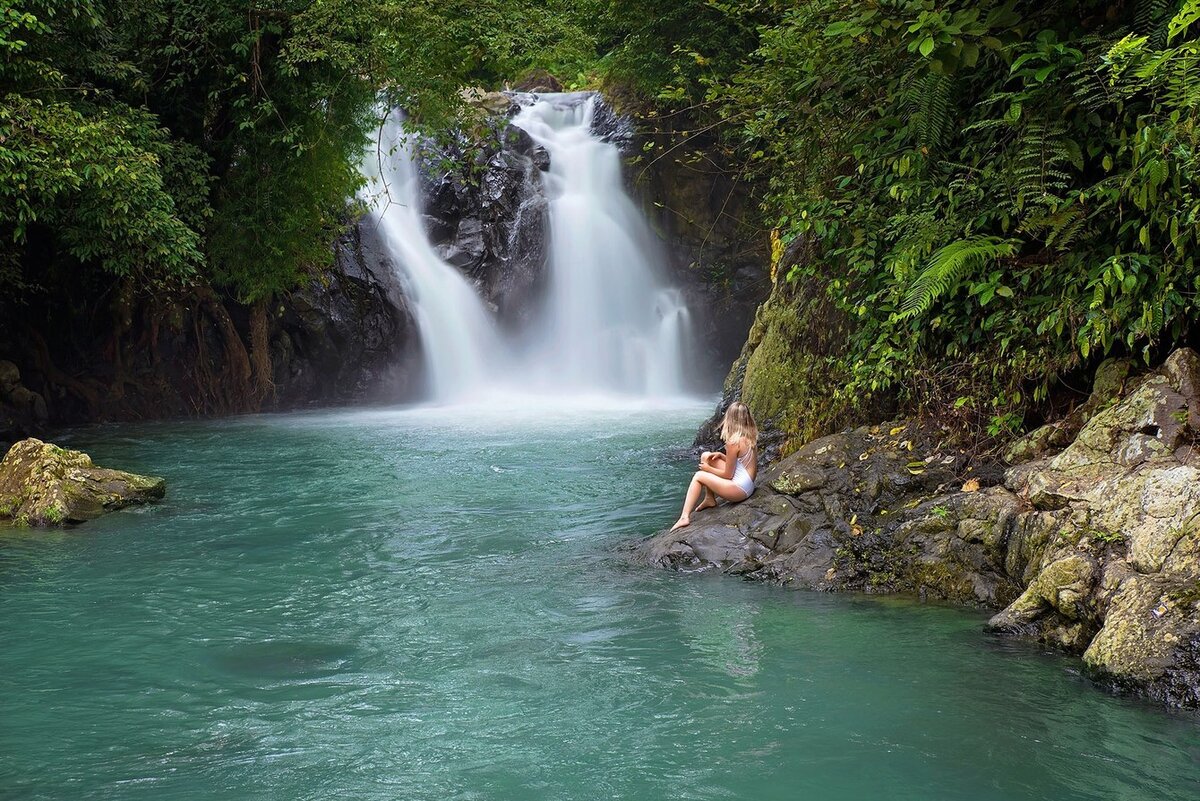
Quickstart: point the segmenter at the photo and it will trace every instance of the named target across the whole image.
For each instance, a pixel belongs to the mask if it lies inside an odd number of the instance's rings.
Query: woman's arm
[[[703,462],[699,465],[700,470],[710,473],[724,479],[731,479],[736,469],[735,461],[742,454],[742,443],[739,441],[731,443],[726,443],[725,458],[717,461],[716,465]]]

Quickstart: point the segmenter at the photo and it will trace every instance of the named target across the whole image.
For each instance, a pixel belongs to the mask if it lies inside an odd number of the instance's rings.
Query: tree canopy
[[[535,3],[528,0],[285,0],[264,4],[214,0],[1,0],[0,7],[0,232],[6,242],[0,276],[16,280],[18,262],[46,252],[66,252],[81,265],[135,278],[141,287],[200,277],[228,287],[246,301],[289,287],[331,258],[330,243],[361,180],[357,168],[378,102],[403,105],[418,124],[446,124],[462,112],[461,86],[494,83],[544,59],[562,63],[589,51],[570,2]]]

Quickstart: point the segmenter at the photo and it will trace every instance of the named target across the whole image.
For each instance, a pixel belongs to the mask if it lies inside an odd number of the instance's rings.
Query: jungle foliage
[[[443,126],[463,114],[460,87],[498,82],[541,60],[568,61],[589,50],[571,0],[278,0],[268,3],[214,0],[0,0],[0,288],[19,292],[37,282],[39,260],[71,258],[79,270],[97,270],[127,279],[140,292],[204,281],[225,288],[246,302],[292,287],[332,259],[331,243],[360,180],[357,164],[374,126],[373,112],[379,97],[404,106],[419,125]]]
[[[1196,261],[1200,218],[1200,35],[1198,0],[1035,2],[1019,0],[895,0],[714,3],[705,4],[725,15],[731,38],[744,35],[748,20],[755,24],[757,47],[730,70],[726,37],[676,51],[676,68],[657,88],[662,102],[698,107],[723,123],[726,144],[735,149],[762,193],[764,218],[783,244],[804,238],[815,255],[791,266],[786,281],[819,284],[850,325],[844,354],[829,357],[829,373],[845,377],[838,390],[812,404],[811,413],[864,405],[885,394],[910,407],[949,411],[965,424],[1000,434],[1021,425],[1024,413],[1053,394],[1058,378],[1116,352],[1148,359],[1194,332],[1200,276]]]
[[[136,292],[207,283],[250,303],[295,286],[323,266],[360,179],[356,164],[371,135],[378,100],[401,105],[430,130],[463,119],[462,86],[497,87],[532,67],[549,67],[575,87],[606,85],[649,99],[648,124],[684,137],[719,134],[720,160],[757,194],[776,260],[794,244],[806,255],[780,272],[808,309],[788,330],[814,326],[846,332],[845,346],[821,353],[829,381],[803,407],[830,420],[886,399],[913,408],[949,410],[969,426],[1002,434],[1054,393],[1059,379],[1117,352],[1153,359],[1160,350],[1193,336],[1198,309],[1200,0],[742,0],[276,0],[270,4],[222,0],[0,0],[0,290],[21,292],[48,259],[128,282]]]

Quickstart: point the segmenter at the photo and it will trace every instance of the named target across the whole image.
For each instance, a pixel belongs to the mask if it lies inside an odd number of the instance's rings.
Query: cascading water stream
[[[593,131],[597,94],[520,95],[524,107],[512,121],[551,155],[543,186],[531,182],[526,191],[544,191],[549,201],[548,279],[544,301],[515,346],[506,342],[472,285],[437,253],[422,222],[419,173],[412,139],[404,132],[402,114],[392,113],[382,125],[380,143],[368,153],[363,166],[369,182],[363,195],[396,267],[419,329],[432,398],[438,401],[464,400],[496,389],[559,397],[610,394],[655,398],[685,396],[688,385],[684,369],[691,335],[690,316],[680,291],[668,286],[660,272],[663,254],[640,211],[625,192],[619,148]]]
[[[544,313],[534,330],[532,377],[565,392],[613,391],[641,395],[683,395],[686,388],[684,369],[691,322],[680,292],[667,286],[660,274],[661,251],[641,213],[625,192],[619,148],[592,131],[598,96],[590,92],[558,95],[534,95],[513,120],[550,154],[550,168],[546,178],[550,220],[549,291]]]
[[[419,329],[431,396],[438,401],[464,399],[497,380],[505,361],[502,341],[482,301],[462,274],[439,257],[430,243],[421,218],[420,179],[412,140],[404,131],[402,114],[392,113],[384,120],[379,137],[365,156],[363,168],[369,182],[360,196],[367,203],[384,244],[392,258]]]

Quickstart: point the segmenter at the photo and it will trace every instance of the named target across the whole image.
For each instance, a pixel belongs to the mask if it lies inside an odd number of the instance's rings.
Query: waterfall
[[[404,132],[402,114],[392,113],[383,122],[378,140],[369,148],[362,166],[368,180],[360,198],[366,203],[403,288],[418,327],[431,396],[438,401],[462,399],[484,388],[499,375],[504,363],[501,339],[481,299],[464,276],[438,256],[428,239],[420,213],[420,178],[416,162],[415,141]]]
[[[616,391],[624,394],[681,395],[687,386],[684,371],[690,324],[681,293],[667,286],[659,268],[666,259],[640,211],[625,191],[619,148],[592,130],[599,97],[593,93],[530,95],[512,123],[525,131],[551,155],[546,181],[550,230],[548,299],[533,334],[531,376],[541,383],[566,392]]]
[[[368,151],[363,168],[368,185],[362,194],[401,282],[419,330],[433,400],[464,400],[494,391],[551,397],[613,395],[655,398],[684,396],[689,385],[685,371],[692,335],[690,317],[681,292],[669,286],[663,275],[664,254],[641,213],[624,189],[620,149],[593,130],[598,98],[594,93],[519,95],[522,107],[512,122],[550,155],[548,172],[531,171],[524,192],[544,193],[548,204],[549,237],[544,299],[510,343],[473,287],[433,246],[421,215],[420,178],[415,141],[404,132],[402,114],[390,114],[381,128],[380,142]],[[515,197],[522,215],[534,196]]]

